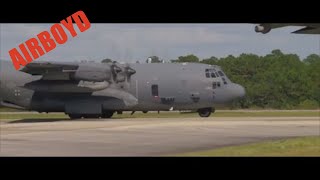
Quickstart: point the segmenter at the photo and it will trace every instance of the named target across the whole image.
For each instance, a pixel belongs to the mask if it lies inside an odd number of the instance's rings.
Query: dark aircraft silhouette
[[[298,30],[291,33],[300,34],[320,34],[320,24],[314,23],[315,24],[309,23],[261,23],[263,24],[257,25],[255,27],[255,32],[259,33],[263,33],[264,34],[269,33],[272,29],[284,27],[289,26],[303,26],[304,28]]]

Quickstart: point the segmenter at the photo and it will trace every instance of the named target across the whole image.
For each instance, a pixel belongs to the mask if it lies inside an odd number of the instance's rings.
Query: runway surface
[[[17,120],[9,122],[2,122],[0,134],[0,156],[163,156],[168,156],[186,152],[204,150],[226,146],[256,142],[266,140],[315,135],[320,135],[320,124],[319,117],[243,117],[239,118],[225,117],[211,117],[209,118],[134,118],[102,120],[85,119],[81,120],[66,120],[68,119],[32,121]]]

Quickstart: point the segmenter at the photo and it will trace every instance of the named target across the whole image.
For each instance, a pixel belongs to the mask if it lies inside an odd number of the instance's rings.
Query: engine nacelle
[[[264,25],[258,25],[256,26],[255,27],[255,32],[260,33],[266,34],[267,33],[271,31],[271,27]]]
[[[73,80],[80,81],[101,82],[106,81],[110,83],[112,83],[129,82],[132,75],[136,73],[135,69],[130,68],[128,64],[123,65],[114,63],[110,63],[106,64],[94,64],[90,65],[86,64],[80,64],[78,69],[73,72],[75,73],[71,74],[71,79]]]
[[[112,74],[110,66],[100,66],[102,67],[95,66],[95,67],[84,65],[80,65],[79,67],[74,74],[73,77],[74,80],[83,81],[101,82],[104,81],[110,81],[112,77]]]

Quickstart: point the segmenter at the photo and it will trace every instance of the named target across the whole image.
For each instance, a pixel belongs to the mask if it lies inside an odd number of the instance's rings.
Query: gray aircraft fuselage
[[[0,61],[0,99],[3,105],[14,107],[19,107],[40,112],[65,112],[69,114],[74,111],[90,114],[95,114],[107,111],[157,111],[180,110],[197,110],[207,108],[211,108],[219,104],[224,104],[228,103],[234,99],[245,95],[245,91],[243,87],[230,81],[219,66],[214,66],[195,63],[160,63],[130,64],[130,67],[137,72],[130,77],[129,86],[124,90],[135,97],[139,101],[133,106],[128,106],[120,99],[109,96],[104,89],[90,93],[62,92],[58,93],[41,91],[41,92],[36,91],[23,87],[28,83],[41,79],[41,76],[34,76],[14,69],[10,61]],[[94,66],[103,66],[106,64],[94,63]]]

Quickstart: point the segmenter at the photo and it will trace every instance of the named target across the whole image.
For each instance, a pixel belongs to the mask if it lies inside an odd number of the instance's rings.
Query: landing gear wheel
[[[211,108],[202,108],[204,109],[199,109],[198,112],[199,116],[202,117],[209,117],[210,116],[213,109]]]
[[[72,119],[81,119],[82,117],[82,115],[80,114],[68,114],[71,120]]]
[[[104,112],[102,115],[102,118],[111,118],[113,116],[114,112],[112,111],[106,111],[108,112]]]
[[[147,111],[141,111],[146,114],[147,113],[149,112]]]

